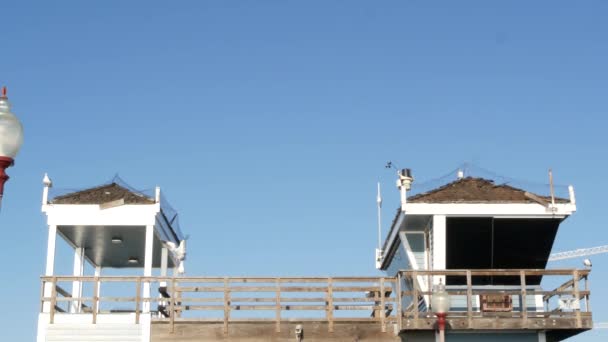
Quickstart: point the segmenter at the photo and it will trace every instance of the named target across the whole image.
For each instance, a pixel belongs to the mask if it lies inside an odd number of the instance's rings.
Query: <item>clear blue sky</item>
[[[460,1],[162,1],[45,2],[5,1],[1,4],[0,82],[9,86],[9,96],[25,128],[25,144],[12,169],[0,218],[5,241],[0,251],[5,266],[0,269],[4,309],[0,311],[0,325],[6,341],[30,341],[34,339],[47,236],[40,204],[43,172],[49,172],[57,187],[80,188],[105,182],[117,172],[138,189],[160,185],[181,214],[182,229],[190,235],[188,274],[201,275],[375,275],[373,252],[376,242],[375,182],[381,178],[385,188],[385,222],[389,222],[399,202],[392,175],[382,167],[390,159],[412,168],[419,180],[434,178],[466,160],[508,176],[542,182],[551,166],[559,183],[575,185],[579,211],[562,225],[554,250],[564,250],[608,244],[604,214],[606,210],[608,71],[608,1]],[[608,321],[608,255],[593,257],[592,296],[595,321]],[[605,341],[608,330],[585,333],[573,341]],[[580,265],[579,261],[559,265]]]

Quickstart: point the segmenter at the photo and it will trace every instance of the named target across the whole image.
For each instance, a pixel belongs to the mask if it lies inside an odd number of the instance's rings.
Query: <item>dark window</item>
[[[447,218],[446,237],[446,269],[520,269],[545,268],[549,254],[561,219],[505,219],[483,218],[459,218]],[[477,285],[488,284],[516,285],[520,283],[519,277],[505,276],[501,277],[473,277],[473,283]],[[447,277],[448,284],[466,284],[466,277]],[[540,283],[541,277],[528,277],[526,281],[530,285]]]

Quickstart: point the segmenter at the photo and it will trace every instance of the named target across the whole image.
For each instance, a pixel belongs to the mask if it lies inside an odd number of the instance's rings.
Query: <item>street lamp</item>
[[[440,278],[440,283],[436,285],[433,291],[431,301],[432,308],[436,315],[438,319],[438,328],[439,332],[440,342],[445,342],[445,334],[446,316],[450,309],[450,297],[448,293],[445,289],[445,287]]]
[[[5,181],[6,182],[10,177],[5,173],[5,169],[13,165],[15,156],[16,156],[23,142],[23,128],[17,117],[10,111],[11,107],[8,100],[6,87],[3,87],[0,97],[0,206],[2,200]]]

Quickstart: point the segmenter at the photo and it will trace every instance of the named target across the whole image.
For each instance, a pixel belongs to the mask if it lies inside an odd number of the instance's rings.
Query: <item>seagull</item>
[[[589,259],[584,259],[583,263],[586,267],[591,268],[592,266],[591,260]]]

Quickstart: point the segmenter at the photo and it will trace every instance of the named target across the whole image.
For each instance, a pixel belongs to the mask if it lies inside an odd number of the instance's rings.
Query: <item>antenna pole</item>
[[[380,182],[378,182],[377,185],[377,201],[378,221],[378,249],[381,249],[381,226],[382,228],[381,221],[381,215],[382,199],[381,195]]]
[[[553,180],[552,169],[549,169],[549,174],[550,190],[552,207],[556,206],[555,205],[555,200],[554,191]]]

